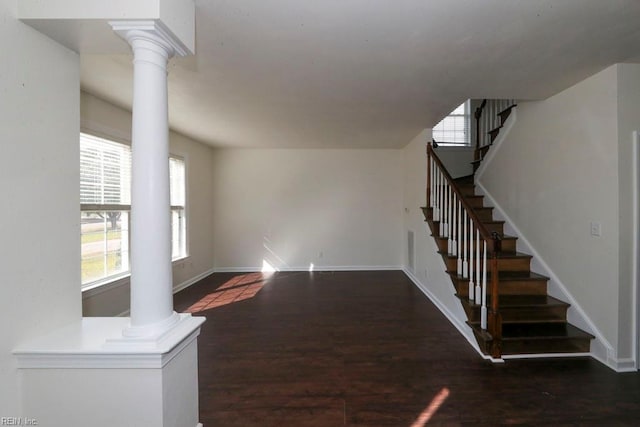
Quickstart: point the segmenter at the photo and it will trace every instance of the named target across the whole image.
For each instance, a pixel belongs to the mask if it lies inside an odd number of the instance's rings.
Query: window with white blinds
[[[111,281],[129,274],[129,235],[131,192],[131,148],[127,145],[82,133],[80,137],[80,192],[81,214],[81,255],[82,283],[83,287],[93,286]],[[185,164],[183,159],[171,157],[169,161],[172,235],[172,256],[174,260],[186,256],[186,223]]]
[[[470,110],[469,101],[465,101],[434,127],[432,131],[433,139],[440,145],[470,146],[470,132],[469,128],[470,118]]]

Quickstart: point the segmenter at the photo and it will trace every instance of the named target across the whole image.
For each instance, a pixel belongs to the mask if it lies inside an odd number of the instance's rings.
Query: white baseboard
[[[277,268],[274,270],[281,272],[306,272],[313,271],[317,272],[340,271],[394,271],[403,270],[403,266],[314,266],[312,270],[307,266],[301,266],[299,267],[287,267]],[[217,267],[213,269],[213,272],[220,273],[246,273],[261,272],[263,268],[252,266],[250,267]]]
[[[403,268],[404,272],[407,276],[444,315],[470,344],[479,355],[483,358],[491,361],[495,363],[502,363],[503,359],[496,359],[483,353],[480,349],[478,345],[472,330],[467,324],[461,321],[454,314],[424,285],[407,269]]]
[[[212,268],[208,270],[185,281],[181,283],[176,286],[174,286],[173,291],[174,294],[182,290],[183,290],[197,282],[214,273],[214,269]]]
[[[192,285],[202,279],[208,276],[214,272],[212,268],[206,271],[183,282],[179,284],[173,288],[173,294],[174,294]],[[116,315],[115,317],[130,317],[130,309],[128,309]]]
[[[632,358],[627,358],[623,359],[616,359],[613,364],[614,365],[613,369],[618,372],[637,372],[638,370],[635,360]]]
[[[524,354],[504,355],[503,359],[507,360],[524,359],[537,359],[560,358],[565,358],[586,357],[590,357],[593,355],[589,352],[585,352],[583,353],[551,353],[529,354]]]

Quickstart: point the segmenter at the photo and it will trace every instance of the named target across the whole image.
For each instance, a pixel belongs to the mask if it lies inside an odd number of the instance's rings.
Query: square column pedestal
[[[22,381],[21,389],[23,414],[40,426],[145,427],[199,427],[197,338],[205,317],[193,317],[188,314],[181,314],[178,323],[161,335],[150,338],[123,338],[122,331],[129,326],[129,318],[84,318],[78,322],[27,343],[15,350]]]

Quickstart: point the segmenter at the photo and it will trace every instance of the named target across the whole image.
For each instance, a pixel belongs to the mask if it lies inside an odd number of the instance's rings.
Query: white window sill
[[[82,295],[83,299],[89,298],[118,288],[122,286],[129,285],[130,281],[130,274],[129,272],[89,284],[82,288]],[[172,260],[172,268],[185,263],[190,258],[188,255],[183,257]]]

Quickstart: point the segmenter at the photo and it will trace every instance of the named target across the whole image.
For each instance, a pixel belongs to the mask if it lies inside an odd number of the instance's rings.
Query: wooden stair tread
[[[528,281],[532,280],[539,281],[545,281],[549,280],[549,277],[530,271],[500,271],[498,276],[499,280],[520,281]],[[460,280],[465,278],[462,276],[458,275],[456,271],[451,271],[447,270],[447,272],[452,278]],[[488,282],[491,277],[491,273],[487,273]]]
[[[506,259],[525,258],[529,258],[529,259],[533,258],[532,255],[524,253],[518,252],[506,252],[500,251],[502,252],[497,252],[496,255],[498,259]]]
[[[502,341],[517,340],[524,338],[531,340],[565,339],[568,338],[591,339],[596,337],[566,322],[560,323],[541,322],[539,323],[513,323],[503,324],[502,333]]]
[[[456,184],[462,183],[469,182],[473,183],[475,178],[473,174],[472,174],[464,176],[455,178],[454,177],[454,182],[458,183]]]
[[[547,307],[551,306],[566,307],[571,305],[548,295],[501,295],[499,302],[501,309],[508,308],[535,307]],[[464,296],[459,296],[460,299],[464,301],[471,307],[480,307],[480,305],[476,304]],[[487,305],[490,305],[491,299],[491,295],[487,295]]]
[[[593,335],[566,322],[540,322],[530,323],[524,322],[522,323],[504,323],[502,330],[502,341],[531,340],[550,340],[581,339],[590,340],[595,338]],[[493,338],[489,333],[480,327],[480,322],[469,322],[468,320],[467,324],[485,339],[492,340]]]
[[[590,348],[590,343],[594,336],[566,322],[543,322],[541,323],[503,323],[502,330],[502,337],[500,341],[501,355],[553,353],[588,353]],[[472,322],[466,322],[472,329],[482,351],[488,354],[489,350],[493,345],[493,337],[486,331],[481,329],[480,323],[476,321]]]
[[[549,280],[549,277],[530,271],[500,271],[498,276],[499,280],[508,280],[512,281],[523,280],[536,280],[545,281]],[[492,274],[488,273],[488,278],[490,278]]]
[[[498,259],[509,259],[526,258],[531,259],[532,255],[527,254],[519,252],[505,252],[501,251],[496,253]],[[457,258],[457,255],[452,255],[445,251],[437,251],[440,255],[451,258]],[[433,236],[436,238],[440,238],[447,239],[440,236]]]

